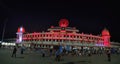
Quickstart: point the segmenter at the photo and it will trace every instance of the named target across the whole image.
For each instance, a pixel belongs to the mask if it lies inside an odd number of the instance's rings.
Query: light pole
[[[5,30],[7,21],[8,21],[8,18],[6,18],[4,24],[3,29],[1,42],[0,41],[0,46],[1,48],[2,44],[4,37]]]

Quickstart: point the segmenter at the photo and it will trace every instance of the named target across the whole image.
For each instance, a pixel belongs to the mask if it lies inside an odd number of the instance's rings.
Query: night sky
[[[97,35],[101,34],[101,32],[105,27],[110,31],[111,37],[111,41],[116,41],[120,42],[120,33],[119,26],[120,28],[118,21],[119,23],[119,16],[118,12],[120,11],[116,10],[119,8],[117,4],[110,1],[103,2],[98,0],[93,0],[95,1],[90,0],[86,1],[70,0],[65,0],[67,1],[62,0],[58,1],[58,0],[55,1],[51,0],[45,1],[47,0],[41,1],[33,1],[35,0],[29,1],[21,1],[15,0],[17,1],[6,0],[2,0],[4,1],[0,1],[0,40],[2,37],[2,33],[4,24],[6,21],[6,27],[5,31],[4,38],[15,38],[18,27],[22,26],[25,28],[26,32],[36,32],[47,31],[47,30],[51,25],[55,26],[59,26],[58,23],[61,18],[65,18],[69,20],[69,27],[77,27],[75,28],[79,29],[80,33],[83,32],[88,34],[92,33],[91,34]]]

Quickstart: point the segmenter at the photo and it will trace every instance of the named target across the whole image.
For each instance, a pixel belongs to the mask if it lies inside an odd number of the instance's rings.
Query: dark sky
[[[58,1],[59,0],[51,0],[45,1],[47,0],[41,1],[33,1],[35,0],[29,1],[24,1],[18,0],[14,1],[8,0],[2,0],[4,1],[0,1],[0,36],[2,37],[3,26],[6,20],[6,22],[5,37],[3,38],[16,37],[16,33],[17,29],[19,26],[23,26],[26,30],[26,32],[37,32],[46,31],[51,25],[58,26],[58,23],[61,18],[65,18],[69,20],[69,26],[73,27],[77,27],[75,28],[79,29],[80,33],[83,32],[89,34],[93,34],[97,35],[102,33],[100,32],[106,27],[110,32],[111,36],[111,40],[114,41],[119,41],[120,43],[120,32],[119,27],[120,27],[118,22],[119,22],[118,15],[119,17],[118,11],[119,13],[117,6],[118,6],[117,3],[113,3],[112,1],[108,1],[104,2],[97,0],[91,1],[93,0],[84,1],[72,0],[65,0],[67,1],[62,0]]]

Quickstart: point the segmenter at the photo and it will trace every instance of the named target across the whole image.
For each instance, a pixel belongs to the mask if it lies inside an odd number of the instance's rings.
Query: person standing
[[[52,56],[52,49],[50,49],[50,56]]]
[[[16,57],[16,54],[17,50],[16,46],[14,46],[13,53],[12,52],[12,57]]]
[[[55,54],[56,55],[55,59],[56,61],[60,61],[60,50],[57,50]]]
[[[42,49],[42,57],[45,57],[45,51],[46,50]]]
[[[61,44],[56,52],[56,59],[55,57],[56,61],[60,61],[62,52],[63,52],[63,51]]]
[[[111,53],[109,49],[107,52],[108,61],[111,61]]]
[[[91,56],[91,52],[92,51],[88,50],[88,56]]]
[[[21,53],[22,55],[24,51],[24,47],[22,45],[21,49]]]

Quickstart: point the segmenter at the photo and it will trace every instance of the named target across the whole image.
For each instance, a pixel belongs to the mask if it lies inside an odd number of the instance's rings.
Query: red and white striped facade
[[[102,35],[100,37],[100,35],[98,36],[90,34],[79,33],[79,29],[78,31],[75,27],[68,27],[68,21],[66,19],[62,19],[61,21],[60,19],[59,25],[61,26],[57,27],[51,26],[48,30],[47,32],[40,32],[28,33],[24,33],[23,35],[23,39],[22,43],[26,45],[27,46],[35,45],[37,47],[53,47],[55,45],[63,45],[78,46],[93,46],[91,47],[95,46],[99,46],[102,47],[106,46],[110,46],[110,36],[109,31],[105,29],[102,31]]]

